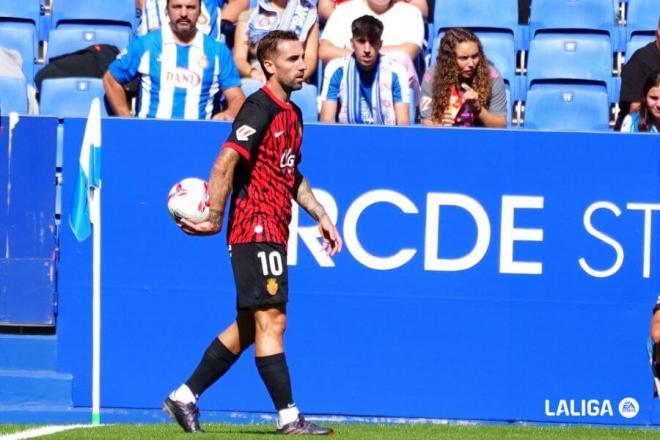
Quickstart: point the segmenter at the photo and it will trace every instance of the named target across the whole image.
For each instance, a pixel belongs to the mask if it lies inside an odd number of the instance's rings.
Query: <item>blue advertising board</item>
[[[513,420],[644,425],[653,422],[652,378],[646,346],[651,312],[658,290],[657,212],[660,208],[660,137],[621,134],[307,125],[301,167],[344,238],[344,252],[331,259],[322,255],[317,231],[310,217],[294,207],[289,246],[290,302],[288,306],[287,354],[296,401],[306,413],[506,421]],[[224,235],[191,238],[180,232],[166,211],[166,196],[172,184],[185,177],[205,177],[231,127],[228,123],[103,120],[102,255],[102,406],[122,408],[158,408],[164,396],[189,376],[211,339],[233,319],[235,312],[234,286]],[[91,278],[91,240],[78,244],[68,228],[62,228],[60,269],[59,370],[74,373],[74,405],[90,406]],[[255,369],[252,351],[247,351],[229,373],[200,399],[201,410],[272,411],[271,403]],[[64,120],[63,217],[66,221],[73,194],[84,119]]]

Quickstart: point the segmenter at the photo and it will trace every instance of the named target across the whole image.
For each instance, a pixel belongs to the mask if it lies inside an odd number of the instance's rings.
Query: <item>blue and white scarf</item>
[[[280,15],[269,0],[260,0],[257,6],[251,15],[248,24],[248,39],[252,45],[257,43],[269,32],[273,30],[290,30],[295,32],[301,42],[305,41],[309,32],[317,21],[318,16],[316,6],[316,0],[289,0],[284,10]]]
[[[384,55],[380,55],[376,70],[376,76],[372,87],[371,106],[370,115],[364,115],[365,111],[369,111],[368,106],[362,105],[362,102],[359,71],[353,56],[344,57],[343,70],[343,75],[339,91],[339,99],[341,103],[337,119],[341,123],[363,123],[367,122],[375,124],[396,125],[392,87],[392,66],[396,61]]]

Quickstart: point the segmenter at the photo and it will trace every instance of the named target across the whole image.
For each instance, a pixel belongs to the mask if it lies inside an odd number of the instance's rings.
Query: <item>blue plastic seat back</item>
[[[648,35],[654,36],[657,28],[660,15],[660,1],[656,0],[629,0],[628,5],[626,32],[628,42],[635,33],[644,33]]]
[[[68,117],[88,117],[91,101],[96,97],[101,98],[101,108],[102,116],[107,116],[107,111],[103,101],[105,92],[104,91],[102,80],[98,78],[91,78],[72,77],[68,78],[61,78],[45,79],[42,84],[40,96],[40,113],[43,115],[53,116],[61,118]]]
[[[524,119],[524,127],[534,129],[561,130],[590,131],[609,131],[609,113],[608,94],[604,87],[588,84],[565,84],[537,83],[528,91]]]
[[[519,32],[518,17],[518,0],[436,0],[434,10],[434,32],[439,33],[449,28],[460,27],[475,29],[496,29],[505,30],[517,37]]]
[[[137,20],[136,11],[135,0],[58,0],[53,3],[52,16],[52,27],[57,29],[62,23],[73,22],[118,22],[135,29]]]
[[[0,0],[0,20],[27,20],[33,22],[34,26],[38,26],[40,21],[41,7],[41,0]]]
[[[529,29],[530,40],[534,39],[537,33],[541,31],[585,31],[605,33],[609,35],[613,47],[618,47],[618,31],[614,6],[611,0],[534,0],[531,6]]]
[[[28,112],[27,89],[27,85],[24,79],[4,77],[0,76],[0,108],[4,116],[12,112],[16,112],[21,114],[25,114]]]
[[[71,53],[88,47],[97,44],[109,44],[115,46],[120,50],[128,46],[131,38],[131,33],[130,29],[124,26],[85,24],[65,24],[59,28],[51,30],[50,35],[47,55],[49,59],[65,54]]]
[[[580,80],[602,82],[612,93],[612,71],[613,67],[612,48],[609,40],[605,35],[573,34],[538,34],[530,43],[527,73],[528,87],[536,80]],[[611,96],[612,101],[619,98]]]

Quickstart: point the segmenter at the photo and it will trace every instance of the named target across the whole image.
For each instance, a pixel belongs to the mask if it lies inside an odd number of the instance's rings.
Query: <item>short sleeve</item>
[[[325,70],[323,88],[322,86],[321,99],[324,101],[338,101],[340,86],[343,76],[343,68],[339,62],[331,62]]]
[[[432,119],[432,115],[433,103],[432,99],[433,93],[433,77],[429,70],[424,74],[421,87],[421,95],[419,107],[421,119]]]
[[[492,113],[496,115],[503,116],[501,115],[507,116],[507,111],[506,88],[503,80],[499,72],[496,77],[492,77],[491,82],[491,96],[489,102],[489,106],[488,110]]]
[[[110,65],[108,69],[117,82],[121,84],[126,84],[132,81],[138,75],[138,71],[142,57],[146,51],[144,41],[145,37],[141,37],[136,39],[125,49],[117,57]]]
[[[403,66],[396,61],[392,71],[392,91],[394,103],[411,103],[410,94],[410,89],[407,72]]]
[[[250,160],[253,153],[257,151],[270,124],[270,118],[266,111],[254,99],[252,94],[245,102],[235,119],[232,126],[232,130],[226,142],[224,143],[223,148],[229,148],[233,149],[241,155],[245,160]]]

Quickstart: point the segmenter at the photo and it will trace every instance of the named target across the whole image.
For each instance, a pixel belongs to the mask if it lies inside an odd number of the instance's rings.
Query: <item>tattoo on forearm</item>
[[[215,209],[211,209],[210,211],[209,220],[212,224],[216,226],[221,225],[223,217],[223,211]]]
[[[296,199],[297,203],[317,222],[325,215],[327,215],[325,210],[315,197],[306,179],[303,178],[300,184],[299,183]]]

